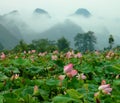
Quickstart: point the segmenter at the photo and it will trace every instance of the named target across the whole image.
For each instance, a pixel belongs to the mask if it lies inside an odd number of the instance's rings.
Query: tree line
[[[46,51],[51,52],[55,50],[63,51],[65,52],[71,49],[70,46],[70,42],[64,37],[59,38],[56,42],[55,40],[51,41],[53,40],[44,39],[34,40],[29,44],[28,44],[23,40],[21,40],[17,46],[13,49],[16,52],[21,52],[25,50],[27,51],[30,50],[36,50],[40,52],[44,52]],[[74,45],[75,45],[76,50],[83,52],[87,51],[91,51],[95,50],[95,44],[97,43],[97,39],[94,34],[94,32],[90,31],[83,33],[79,33],[73,38],[75,43]],[[110,35],[109,40],[109,49],[111,49],[113,45],[114,41],[114,39],[112,35]],[[3,50],[4,48],[2,44],[0,42],[0,50]]]

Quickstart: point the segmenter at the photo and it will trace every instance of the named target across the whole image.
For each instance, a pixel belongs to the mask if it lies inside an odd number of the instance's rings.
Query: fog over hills
[[[16,10],[15,10],[11,12],[3,15],[0,20],[0,24],[1,24],[14,36],[19,40],[23,38],[22,37],[20,29],[18,25],[19,24],[20,26],[20,21],[21,23],[19,16],[20,15],[18,11]]]
[[[2,45],[6,48],[4,49],[9,49],[13,48],[17,43],[18,45],[18,39],[13,36],[4,26],[0,24],[0,43],[2,43]]]
[[[70,43],[72,48],[73,46],[74,48],[74,37],[75,37],[77,33],[83,33],[84,32],[81,27],[76,24],[75,23],[70,21],[71,20],[67,20],[62,23],[59,23],[55,25],[51,28],[47,30],[44,32],[43,32],[38,36],[36,37],[45,38],[49,38],[51,40],[56,40],[62,37],[64,37],[70,41],[72,43]]]
[[[23,14],[17,10],[14,10],[10,12],[0,16],[0,25],[1,29],[0,34],[0,40],[2,40],[2,41],[3,46],[5,42],[5,45],[7,45],[5,41],[4,43],[5,38],[2,35],[4,34],[8,36],[6,39],[6,41],[11,42],[13,41],[15,45],[8,46],[4,46],[10,48],[11,48],[15,46],[18,42],[16,42],[16,40],[20,41],[19,40],[23,39],[27,42],[31,42],[34,38],[35,39],[47,38],[51,40],[56,40],[63,36],[71,42],[71,47],[74,47],[74,37],[78,34],[76,33],[81,33],[89,31],[93,31],[97,39],[96,49],[103,49],[103,48],[108,46],[108,39],[110,34],[113,34],[113,36],[115,39],[115,43],[116,45],[120,44],[119,39],[119,33],[120,19],[107,19],[103,17],[99,17],[95,15],[91,14],[93,13],[87,9],[83,8],[79,8],[69,15],[63,18],[58,19],[51,15],[48,11],[41,8],[35,8],[29,15],[27,14]],[[3,29],[4,31],[1,30]],[[13,38],[14,40],[11,39]]]

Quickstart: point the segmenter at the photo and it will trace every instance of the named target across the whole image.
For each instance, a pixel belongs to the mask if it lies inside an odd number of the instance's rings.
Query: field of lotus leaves
[[[59,52],[57,50],[51,53],[43,52],[45,53],[39,53],[35,51],[37,50],[32,50],[27,52],[25,51],[22,53],[7,53],[1,52],[0,55],[0,103],[120,103],[120,52],[118,51],[107,51],[101,52],[97,51],[93,52],[87,52],[83,54],[79,52],[69,51],[67,53]]]

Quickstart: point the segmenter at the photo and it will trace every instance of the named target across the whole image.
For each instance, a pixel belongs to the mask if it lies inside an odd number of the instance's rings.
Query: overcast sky
[[[74,12],[79,8],[85,8],[89,10],[93,15],[96,15],[102,17],[109,17],[120,18],[120,11],[119,13],[120,7],[120,0],[0,0],[0,14],[8,13],[9,12],[16,9],[17,10],[18,10],[22,13],[32,13],[35,8],[40,8],[44,9],[50,13],[50,15],[57,17],[58,16],[66,16]]]

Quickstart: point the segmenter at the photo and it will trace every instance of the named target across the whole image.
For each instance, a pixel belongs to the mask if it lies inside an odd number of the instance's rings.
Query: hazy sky
[[[20,11],[22,13],[32,13],[35,8],[40,8],[44,9],[50,13],[50,15],[55,16],[53,17],[66,16],[76,11],[76,9],[81,8],[85,8],[89,9],[90,12],[94,15],[105,17],[109,17],[120,18],[120,11],[119,13],[120,7],[120,0],[0,0],[0,14],[8,13],[9,12],[16,9]]]

